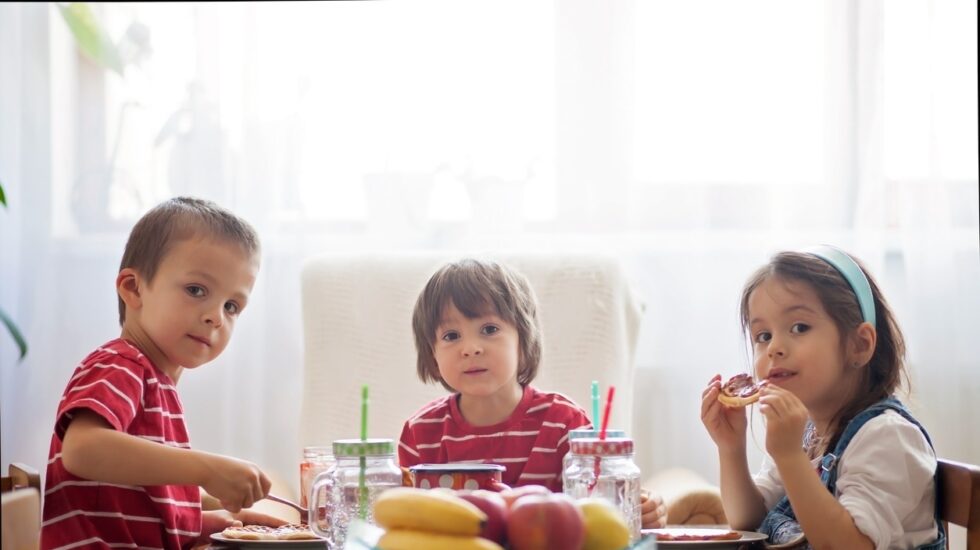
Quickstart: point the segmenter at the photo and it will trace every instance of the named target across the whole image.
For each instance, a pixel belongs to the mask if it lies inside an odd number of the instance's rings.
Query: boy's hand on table
[[[237,513],[244,509],[251,507],[254,503],[266,497],[271,487],[271,482],[267,477],[256,465],[246,461],[220,455],[205,454],[206,481],[201,484],[205,491],[219,500],[223,508],[233,513]]]
[[[642,490],[640,499],[641,505],[641,527],[644,529],[662,528],[666,526],[667,520],[667,510],[661,495],[652,495],[646,490]]]

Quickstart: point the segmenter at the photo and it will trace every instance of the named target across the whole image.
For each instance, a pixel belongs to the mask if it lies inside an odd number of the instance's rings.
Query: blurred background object
[[[325,252],[457,251],[461,253],[540,251],[597,252],[618,256],[645,311],[640,328],[632,425],[644,474],[683,464],[713,484],[717,479],[717,458],[697,416],[699,392],[711,374],[744,371],[749,365],[737,317],[738,292],[749,273],[776,250],[830,241],[858,255],[877,276],[907,335],[913,392],[910,403],[944,457],[980,464],[980,441],[964,418],[980,418],[980,350],[980,216],[978,212],[976,3],[959,0],[895,1],[670,0],[647,2],[417,0],[413,2],[1,4],[0,14],[0,160],[4,189],[15,206],[0,215],[0,303],[31,344],[31,352],[18,367],[18,348],[0,339],[3,462],[14,453],[37,464],[45,456],[54,409],[68,375],[85,353],[118,331],[113,283],[128,229],[151,205],[180,192],[216,200],[252,221],[262,233],[264,260],[251,305],[225,355],[181,388],[195,446],[247,458],[276,469],[295,488],[302,358],[300,268],[307,258]],[[40,424],[27,434],[10,429],[13,411]],[[750,445],[751,461],[761,460],[761,446]]]

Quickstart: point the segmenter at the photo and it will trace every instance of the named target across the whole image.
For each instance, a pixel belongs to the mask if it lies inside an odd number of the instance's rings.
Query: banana
[[[377,543],[377,548],[384,550],[504,550],[501,546],[487,539],[474,536],[461,536],[410,530],[398,529],[387,531]]]
[[[374,503],[373,514],[375,522],[386,529],[405,529],[455,535],[474,536],[480,533],[487,519],[487,515],[474,505],[451,494],[414,488],[398,487],[383,492]]]

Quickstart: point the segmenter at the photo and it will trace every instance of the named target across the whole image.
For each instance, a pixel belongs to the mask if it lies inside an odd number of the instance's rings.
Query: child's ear
[[[853,334],[852,343],[852,351],[850,363],[855,366],[862,366],[867,364],[873,356],[876,346],[877,335],[876,330],[869,322],[863,322],[857,328]]]
[[[116,281],[116,286],[118,295],[129,309],[138,309],[141,305],[141,291],[142,279],[139,273],[133,268],[124,268],[118,273]]]

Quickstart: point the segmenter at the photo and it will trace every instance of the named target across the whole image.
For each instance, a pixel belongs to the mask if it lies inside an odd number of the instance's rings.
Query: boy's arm
[[[724,510],[731,527],[740,530],[754,530],[761,524],[767,512],[763,496],[753,480],[749,470],[746,453],[744,447],[739,450],[725,451],[719,449],[720,474],[720,491]]]
[[[163,445],[114,430],[101,416],[85,409],[78,409],[74,418],[66,429],[62,449],[62,460],[67,471],[82,478],[120,484],[146,486],[157,485],[198,485],[217,498],[225,509],[235,513],[250,506],[267,495],[271,484],[266,476],[253,464],[224,456]]]

